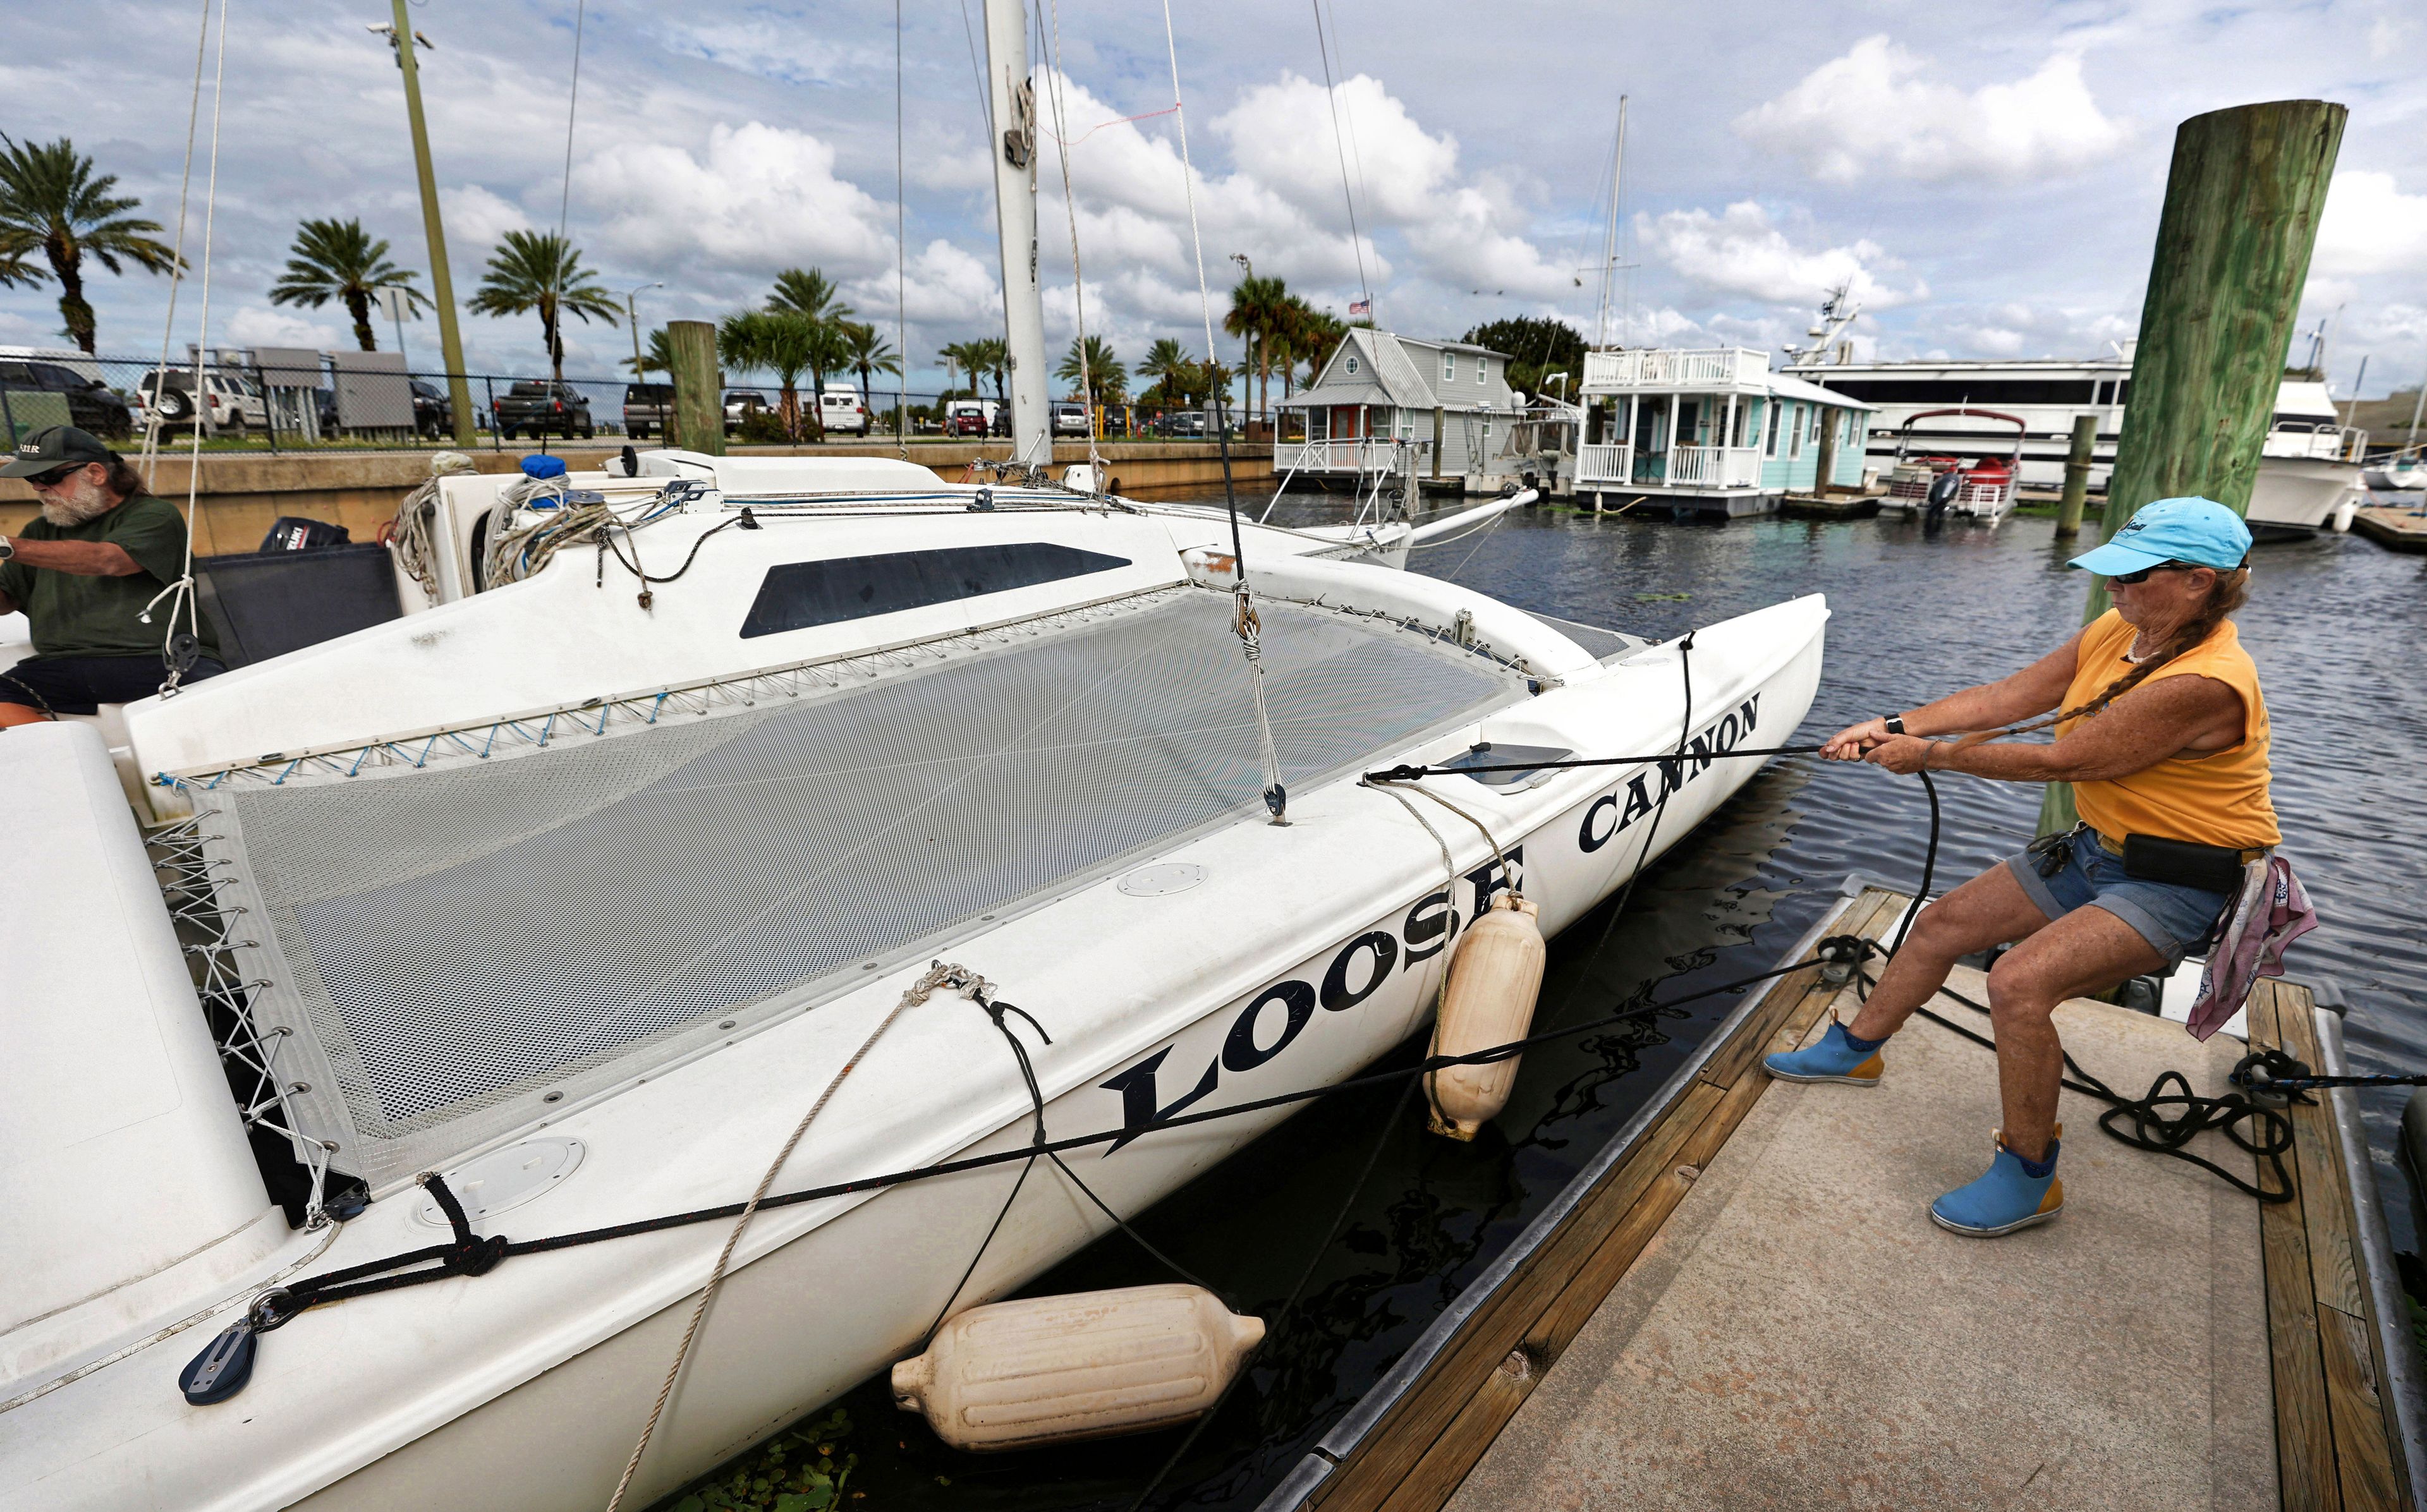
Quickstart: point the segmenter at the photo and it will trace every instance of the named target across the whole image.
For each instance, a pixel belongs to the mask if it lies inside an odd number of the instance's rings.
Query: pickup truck
[[[513,440],[527,431],[535,437],[556,431],[569,441],[578,433],[585,439],[596,434],[587,398],[571,384],[543,381],[517,381],[496,402],[496,424],[500,439]]]
[[[627,385],[624,393],[623,416],[626,434],[636,439],[666,433],[673,417],[674,393],[671,383],[637,382]]]

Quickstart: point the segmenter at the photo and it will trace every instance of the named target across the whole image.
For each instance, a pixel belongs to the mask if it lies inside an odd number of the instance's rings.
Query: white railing
[[[1576,478],[1579,484],[1611,483],[1622,485],[1632,483],[1633,447],[1622,444],[1585,444],[1578,448]]]
[[[1674,390],[1724,387],[1760,382],[1768,369],[1767,353],[1746,349],[1673,350],[1637,349],[1613,351],[1589,351],[1586,354],[1582,391],[1604,392],[1648,388]]]
[[[1403,454],[1421,458],[1426,455],[1429,443],[1384,438],[1311,441],[1301,444],[1290,467],[1300,472],[1353,472],[1363,474],[1392,471],[1401,466]]]
[[[2362,459],[2367,434],[2366,431],[2339,427],[2330,421],[2320,421],[2305,430],[2288,423],[2271,430],[2262,446],[2263,456],[2357,463]]]
[[[1693,485],[1721,487],[1755,487],[1760,484],[1761,460],[1758,447],[1675,447],[1670,451],[1666,481],[1673,485]]]

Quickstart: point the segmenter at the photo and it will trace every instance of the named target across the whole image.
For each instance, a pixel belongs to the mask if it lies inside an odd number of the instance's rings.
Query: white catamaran
[[[909,462],[648,454],[633,475],[440,480],[398,570],[409,613],[119,710],[0,735],[17,858],[0,882],[10,976],[1,1081],[0,1508],[601,1507],[649,1424],[628,1505],[651,1499],[920,1347],[941,1311],[1002,1296],[1108,1229],[1112,1218],[1058,1169],[1015,1162],[763,1209],[737,1233],[731,1216],[498,1260],[497,1238],[528,1241],[725,1205],[1029,1145],[1033,1092],[1003,1034],[1021,1036],[1051,1135],[1104,1130],[1343,1080],[1423,1030],[1462,933],[1495,894],[1520,886],[1553,931],[1589,911],[1737,790],[1804,717],[1819,676],[1827,607],[1816,594],[1658,642],[1551,620],[1396,566],[1440,527],[1376,518],[1328,532],[1281,529],[1025,479],[949,485]],[[1113,1211],[1136,1213],[1288,1115],[1286,1105],[1072,1151],[1069,1165]],[[997,141],[1016,375],[1044,370],[1034,284],[1033,155]],[[1640,765],[1429,777],[1442,805],[1360,776],[1399,763],[1473,766],[1662,752]],[[419,1251],[444,1279],[287,1311],[316,1280]],[[1018,0],[987,3],[997,120],[1015,120],[1029,76]],[[1043,397],[1014,381],[1016,434],[1041,456]],[[1025,1013],[999,1026],[964,991],[976,977]],[[427,1172],[462,1206],[475,1242],[461,1244]]]

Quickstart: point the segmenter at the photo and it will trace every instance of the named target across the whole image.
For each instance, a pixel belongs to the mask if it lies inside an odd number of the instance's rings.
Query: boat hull
[[[2359,464],[2327,459],[2262,457],[2245,516],[2255,540],[2302,540],[2335,528],[2338,516],[2347,527],[2351,510],[2366,489]]]

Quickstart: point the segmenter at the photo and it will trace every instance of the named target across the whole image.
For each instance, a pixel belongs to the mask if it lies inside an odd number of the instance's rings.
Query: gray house
[[[1279,444],[1276,467],[1319,482],[1364,483],[1387,473],[1411,471],[1421,479],[1458,480],[1478,490],[1519,410],[1507,380],[1507,355],[1478,346],[1405,337],[1371,329],[1353,328],[1312,383],[1278,406],[1303,418],[1303,442]]]

